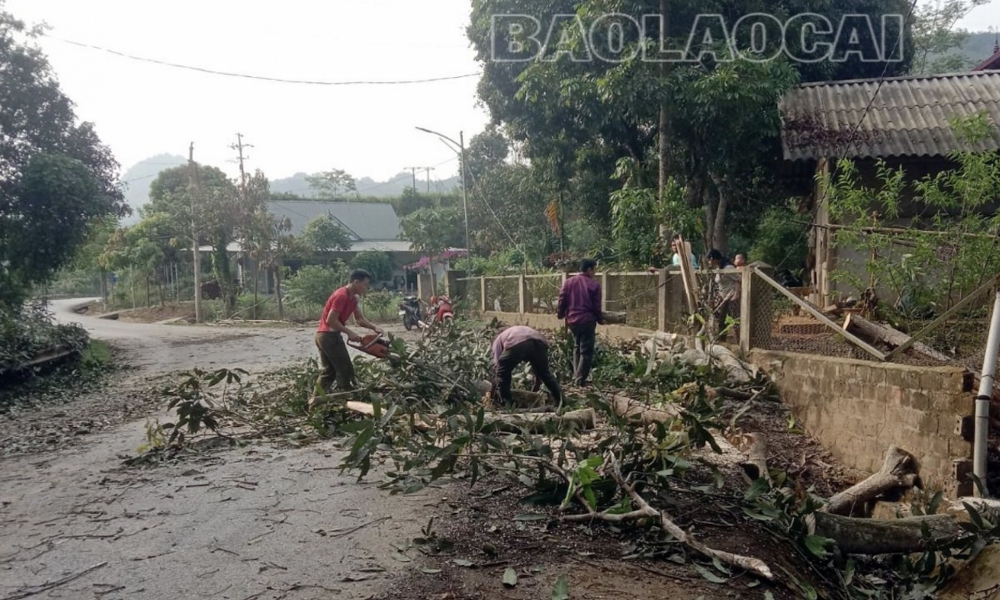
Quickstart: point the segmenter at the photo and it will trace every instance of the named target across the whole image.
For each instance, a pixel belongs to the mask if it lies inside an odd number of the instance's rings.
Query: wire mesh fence
[[[532,275],[525,276],[525,286],[526,290],[525,301],[525,310],[529,313],[556,315],[557,311],[558,298],[563,280],[563,274],[556,274]]]
[[[460,299],[467,311],[472,314],[479,314],[481,310],[481,282],[480,278],[463,278],[458,280],[459,285],[461,286]]]
[[[603,290],[606,312],[625,313],[625,323],[631,327],[655,330],[658,325],[659,289],[659,275],[646,273],[608,273],[602,276],[606,285]]]
[[[520,309],[519,276],[503,276],[501,277],[486,277],[486,309],[490,311],[518,313]]]
[[[755,270],[751,276],[749,311],[742,326],[749,327],[750,348],[775,351],[796,352],[826,356],[869,360],[876,358],[867,351],[845,338],[837,327],[820,320],[804,308],[804,301],[797,302],[788,295],[795,295],[766,279]]]

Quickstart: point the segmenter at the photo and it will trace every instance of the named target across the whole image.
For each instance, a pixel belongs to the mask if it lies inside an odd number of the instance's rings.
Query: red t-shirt
[[[327,325],[327,318],[331,311],[338,311],[338,320],[345,325],[350,318],[355,312],[357,308],[358,302],[357,296],[351,293],[346,286],[336,290],[328,299],[322,313],[317,332],[330,332],[334,331]]]

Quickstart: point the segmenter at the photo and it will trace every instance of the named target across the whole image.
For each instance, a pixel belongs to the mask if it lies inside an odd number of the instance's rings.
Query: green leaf
[[[719,576],[714,573],[708,569],[698,564],[693,564],[694,568],[707,580],[713,583],[720,584],[724,584],[728,582],[728,579]]]
[[[570,600],[568,579],[564,574],[558,577],[552,592],[551,600]]]
[[[827,550],[827,546],[832,545],[833,541],[824,537],[813,535],[809,535],[805,537],[804,542],[807,549],[813,554],[819,558],[824,558],[828,557],[830,553]]]
[[[503,575],[502,581],[504,586],[509,587],[515,587],[518,582],[518,578],[516,572],[513,568],[508,567],[505,571]]]

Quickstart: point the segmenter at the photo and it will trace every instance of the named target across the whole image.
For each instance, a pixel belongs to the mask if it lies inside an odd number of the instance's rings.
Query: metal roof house
[[[913,180],[954,167],[948,155],[960,151],[993,151],[1000,148],[1000,71],[981,70],[966,73],[888,78],[884,80],[857,80],[803,84],[788,93],[778,102],[782,120],[782,144],[784,158],[789,161],[804,162],[818,175],[831,173],[840,158],[854,159],[864,182],[875,182],[875,162],[880,159],[892,167],[903,167],[908,179]],[[824,304],[832,292],[829,275],[843,249],[833,249],[830,216],[819,186],[815,185],[813,191],[814,226],[810,238],[810,263],[814,302]],[[977,114],[985,111],[995,126],[986,138],[975,144],[968,144],[957,137],[951,125],[952,120]],[[912,214],[902,214],[896,224],[903,225],[920,210],[915,206]]]
[[[347,231],[353,241],[350,253],[368,250],[380,250],[392,253],[411,253],[411,243],[400,239],[401,230],[399,220],[391,204],[383,203],[305,201],[276,200],[268,203],[269,211],[276,216],[290,219],[292,227],[290,232],[293,236],[300,234],[307,223],[320,216],[330,216]]]

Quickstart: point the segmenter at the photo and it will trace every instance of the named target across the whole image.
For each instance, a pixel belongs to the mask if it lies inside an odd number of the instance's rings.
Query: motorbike
[[[405,329],[409,331],[416,327],[423,327],[425,326],[420,316],[421,311],[419,301],[416,296],[406,296],[399,305],[399,315],[402,319]]]
[[[433,324],[436,325],[442,324],[450,326],[454,320],[454,313],[452,304],[450,300],[447,296],[441,296],[437,298],[436,308],[433,314]]]

